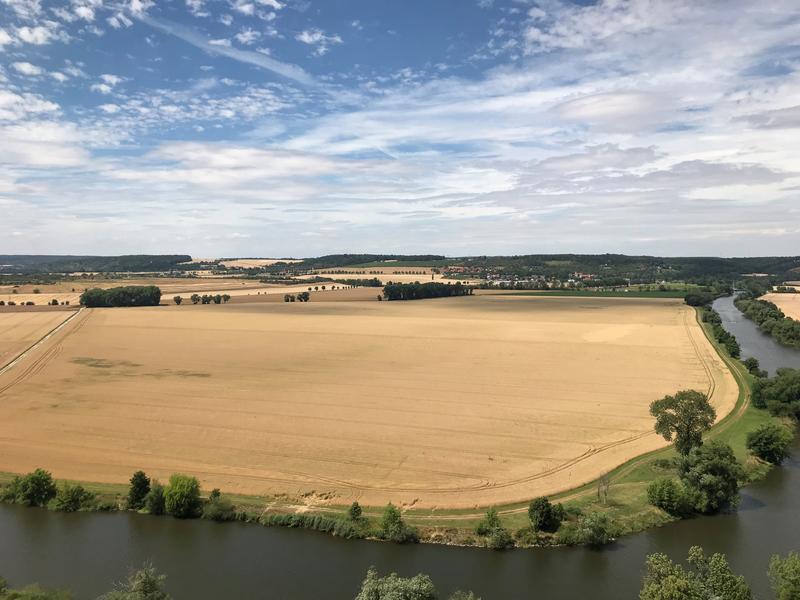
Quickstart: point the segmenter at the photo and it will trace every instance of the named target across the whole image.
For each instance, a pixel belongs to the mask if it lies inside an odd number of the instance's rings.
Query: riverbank
[[[671,461],[675,456],[674,450],[668,447],[630,460],[608,473],[602,481],[595,481],[572,490],[553,496],[552,500],[564,503],[570,521],[575,521],[579,515],[592,512],[600,513],[610,518],[616,535],[623,536],[667,523],[676,519],[647,503],[646,486],[656,478],[675,473]],[[696,317],[705,334],[735,377],[739,390],[736,408],[711,430],[709,437],[719,439],[729,444],[746,467],[749,481],[754,481],[764,476],[769,469],[765,464],[750,457],[744,444],[747,432],[772,419],[766,412],[753,408],[749,402],[752,378],[740,362],[730,357],[714,338],[707,323],[703,323],[696,311]],[[453,510],[406,509],[403,515],[406,522],[418,528],[421,542],[479,547],[485,542],[474,533],[475,525],[485,516],[485,507],[469,509]],[[310,517],[320,515],[329,519],[345,520],[348,506],[314,506],[315,498],[297,499],[277,497],[226,495],[236,507],[238,521],[263,522],[265,515],[300,514]],[[505,527],[517,533],[517,545],[522,547],[560,543],[558,537],[547,536],[531,537],[527,514],[528,502],[496,506]],[[85,482],[78,482],[98,497],[98,506],[119,510],[123,509],[128,486]],[[359,528],[359,537],[376,538],[377,524],[383,513],[384,507],[364,507],[364,526]],[[297,527],[312,523],[312,519],[294,520],[290,526]],[[14,476],[10,474],[0,474],[0,483],[8,483]],[[601,483],[605,493],[603,499],[599,499],[598,487]]]

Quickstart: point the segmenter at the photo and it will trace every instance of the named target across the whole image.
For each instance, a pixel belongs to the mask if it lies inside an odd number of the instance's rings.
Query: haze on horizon
[[[800,233],[800,5],[794,0],[692,2],[688,0],[443,0],[436,2],[285,0],[0,0],[0,253],[51,254],[189,253],[195,256],[311,256],[336,252],[431,253],[454,255],[623,252],[628,254],[749,256],[799,254]]]

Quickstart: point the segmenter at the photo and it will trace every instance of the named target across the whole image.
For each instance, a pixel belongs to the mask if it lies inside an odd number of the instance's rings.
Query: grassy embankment
[[[676,455],[672,446],[634,458],[605,475],[609,484],[606,501],[600,501],[598,497],[598,480],[551,497],[552,501],[562,502],[572,515],[578,512],[601,512],[608,515],[621,535],[638,532],[676,519],[647,503],[646,486],[656,478],[675,474],[675,468],[669,463]],[[751,457],[745,446],[746,434],[763,423],[774,419],[766,411],[755,408],[749,403],[753,378],[739,361],[731,358],[712,336],[708,324],[700,322],[704,332],[733,374],[739,386],[739,396],[734,410],[712,428],[707,437],[721,440],[731,445],[738,459],[744,464],[750,481],[754,481],[764,476],[769,470],[769,466]],[[411,509],[404,512],[405,521],[419,529],[421,541],[428,542],[470,545],[479,543],[473,532],[478,521],[483,518],[485,509],[446,510],[423,510]],[[246,513],[248,520],[256,521],[266,513],[292,513],[300,503],[295,498],[244,496],[226,494],[239,511]],[[127,485],[78,482],[69,483],[79,483],[97,495],[99,504],[111,508],[122,505],[127,492]],[[514,531],[528,526],[527,510],[528,502],[497,506],[505,527]],[[348,506],[313,507],[307,514],[320,514],[330,517],[345,517]],[[384,507],[364,507],[364,516],[369,518],[371,525],[376,526]],[[12,474],[0,473],[0,485],[6,484],[13,478]]]

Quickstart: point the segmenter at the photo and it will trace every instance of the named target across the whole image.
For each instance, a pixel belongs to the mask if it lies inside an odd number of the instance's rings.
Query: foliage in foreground
[[[659,553],[648,556],[646,563],[646,572],[640,594],[640,600],[702,600],[706,599],[743,600],[752,600],[752,593],[744,578],[733,573],[724,555],[717,553],[708,558],[700,547],[695,546],[690,549],[688,559],[689,569],[674,563],[664,554]]]
[[[42,469],[38,469],[26,475],[14,477],[9,486],[3,492],[2,501],[11,502],[28,506],[35,506],[44,507],[57,495],[57,487],[50,473]]]
[[[381,578],[374,567],[370,567],[355,600],[439,600],[440,597],[430,577],[424,574],[419,574],[410,578],[403,578],[394,573]],[[463,592],[459,591],[450,596],[450,600],[481,600],[471,592]]]
[[[164,590],[166,576],[158,573],[152,565],[145,565],[142,569],[131,572],[126,580],[118,584],[114,590],[99,597],[98,600],[171,600],[171,596]]]

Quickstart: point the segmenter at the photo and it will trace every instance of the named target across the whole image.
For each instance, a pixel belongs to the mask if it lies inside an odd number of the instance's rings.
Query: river
[[[569,548],[502,551],[424,545],[402,546],[385,543],[343,540],[310,531],[263,528],[257,525],[187,521],[125,513],[87,513],[65,514],[0,504],[0,573],[16,586],[34,581],[75,591],[77,598],[94,598],[124,576],[128,568],[150,560],[168,576],[167,588],[176,598],[197,600],[227,598],[312,600],[353,598],[368,567],[373,564],[382,572],[395,571],[406,577],[421,572],[429,573],[444,597],[456,589],[471,589],[485,600],[514,599],[560,600],[565,599],[621,600],[637,598],[646,554],[662,551],[681,561],[692,544],[701,544],[710,552],[726,552],[734,569],[748,577],[759,599],[770,599],[766,571],[771,554],[800,550],[800,519],[796,518],[800,497],[800,442],[795,441],[793,458],[762,481],[743,490],[738,512],[683,521],[624,538],[606,549]],[[755,329],[743,326],[734,306],[714,304],[746,352],[754,352],[766,369],[792,365],[794,351],[781,347]],[[754,333],[775,345],[763,353],[766,342]]]

